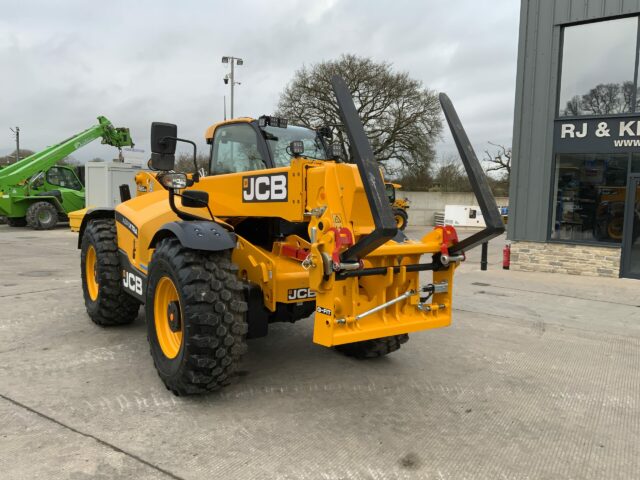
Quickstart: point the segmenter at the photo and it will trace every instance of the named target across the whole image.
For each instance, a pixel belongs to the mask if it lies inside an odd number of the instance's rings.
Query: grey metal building
[[[640,0],[522,0],[520,23],[511,184],[508,234],[512,244],[512,269],[640,278],[640,238],[640,193],[640,95],[638,73],[640,34]]]

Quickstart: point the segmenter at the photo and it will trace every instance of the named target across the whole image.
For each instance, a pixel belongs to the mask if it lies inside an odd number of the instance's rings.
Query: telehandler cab
[[[214,390],[228,383],[240,358],[247,349],[245,339],[267,335],[269,322],[282,321],[294,322],[315,313],[313,342],[362,358],[380,356],[398,349],[412,332],[451,324],[453,274],[465,251],[505,231],[482,170],[449,99],[441,93],[441,104],[486,220],[487,228],[460,242],[453,227],[437,227],[418,241],[410,240],[397,229],[385,191],[384,182],[345,82],[338,76],[331,81],[340,109],[340,114],[356,159],[356,165],[336,161],[323,135],[307,128],[288,126],[286,120],[274,117],[244,118],[218,123],[207,130],[206,137],[211,146],[211,175],[173,173],[176,142],[186,140],[178,138],[175,124],[153,123],[151,129],[152,156],[149,165],[159,172],[138,175],[138,195],[114,208],[91,210],[85,215],[80,229],[81,271],[85,302],[90,318],[99,325],[127,324],[136,318],[140,304],[144,304],[151,354],[156,368],[165,385],[176,394],[192,394]],[[419,276],[422,271],[432,271],[432,281],[421,284]]]

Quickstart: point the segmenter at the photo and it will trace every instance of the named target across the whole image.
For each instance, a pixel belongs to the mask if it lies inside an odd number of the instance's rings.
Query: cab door
[[[45,191],[51,191],[56,190],[60,192],[62,207],[66,213],[82,209],[85,205],[85,195],[83,186],[75,173],[71,168],[63,166],[53,166],[46,173]]]
[[[211,148],[210,168],[209,169],[210,175],[216,175],[261,170],[273,167],[268,152],[265,142],[257,128],[250,123],[241,122],[222,125],[215,130]]]

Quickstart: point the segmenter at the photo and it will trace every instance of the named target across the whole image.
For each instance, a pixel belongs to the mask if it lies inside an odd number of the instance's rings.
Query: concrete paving
[[[357,361],[311,343],[312,321],[274,325],[268,338],[252,340],[239,377],[231,387],[208,396],[180,398],[168,393],[154,371],[146,340],[142,314],[132,326],[103,329],[92,324],[85,313],[81,291],[76,236],[63,228],[48,232],[0,227],[0,478],[5,479],[129,479],[299,479],[575,479],[637,478],[640,467],[640,286],[636,281],[503,271],[500,267],[503,238],[491,243],[489,272],[479,271],[479,251],[473,252],[456,277],[454,323],[450,328],[416,333],[396,354],[373,361]]]

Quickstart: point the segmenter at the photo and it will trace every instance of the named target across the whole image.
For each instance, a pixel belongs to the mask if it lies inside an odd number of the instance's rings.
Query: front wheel
[[[58,212],[54,205],[46,201],[42,201],[31,204],[27,211],[27,222],[29,226],[37,230],[46,230],[53,229],[56,225],[58,221]]]
[[[247,308],[241,283],[237,277],[237,268],[231,261],[230,251],[214,252],[195,251],[185,248],[174,238],[166,238],[158,244],[149,267],[149,279],[146,302],[146,318],[151,354],[158,373],[168,389],[179,395],[202,393],[214,390],[228,384],[242,356],[247,350],[245,339],[248,328],[245,319]]]
[[[403,209],[399,208],[394,208],[393,210],[394,218],[396,222],[396,225],[399,230],[404,230],[406,227],[408,223],[408,216],[407,212]]]

